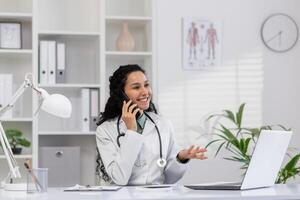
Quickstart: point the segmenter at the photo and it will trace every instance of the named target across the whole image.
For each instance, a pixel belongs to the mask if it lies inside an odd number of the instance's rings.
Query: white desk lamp
[[[49,95],[44,89],[36,87],[34,84],[34,79],[33,74],[29,73],[25,75],[25,79],[23,83],[20,87],[11,98],[10,102],[1,109],[0,110],[0,119],[3,114],[9,110],[12,109],[15,103],[23,94],[27,88],[30,88],[38,93],[42,101],[38,109],[35,114],[41,109],[51,114],[64,118],[68,118],[71,116],[72,108],[70,100],[64,96],[59,94],[55,94]],[[15,159],[13,154],[9,143],[2,125],[1,120],[0,121],[0,140],[10,171],[8,175],[1,183],[1,187],[8,190],[26,190],[26,184],[18,184],[6,183],[12,178],[21,178],[21,173],[20,175],[19,167]]]

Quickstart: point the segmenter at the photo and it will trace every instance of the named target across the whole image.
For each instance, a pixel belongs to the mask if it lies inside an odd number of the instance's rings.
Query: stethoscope
[[[154,124],[156,131],[158,135],[159,140],[160,152],[160,157],[157,161],[157,165],[162,168],[164,168],[166,165],[166,158],[165,160],[162,156],[162,144],[160,132],[156,124],[152,118],[145,112],[144,111],[145,116]],[[120,141],[119,141],[122,136],[125,136],[125,134],[123,131],[121,134],[120,129],[120,124],[121,114],[118,118],[117,123],[117,132],[118,130],[117,143],[120,148]]]

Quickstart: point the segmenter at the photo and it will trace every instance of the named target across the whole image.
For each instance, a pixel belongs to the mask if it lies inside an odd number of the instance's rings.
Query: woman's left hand
[[[195,149],[193,144],[189,149],[185,149],[180,151],[178,154],[178,159],[182,160],[182,161],[190,159],[197,159],[204,160],[208,158],[205,156],[205,152],[208,150],[205,148],[196,147]]]

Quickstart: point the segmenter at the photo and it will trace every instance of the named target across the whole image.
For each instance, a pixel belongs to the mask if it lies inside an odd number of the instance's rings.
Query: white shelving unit
[[[21,33],[22,41],[21,43],[22,49],[0,49],[0,74],[13,74],[13,90],[15,90],[23,83],[26,72],[32,72],[33,70],[32,58],[33,54],[32,45],[32,20],[33,16],[32,9],[32,0],[0,0],[0,22],[16,22],[21,23],[22,28]],[[23,97],[17,101],[13,110],[12,118],[5,118],[1,119],[4,129],[15,128],[21,130],[24,134],[23,136],[32,142],[32,145],[35,145],[33,141],[33,129],[32,106],[33,97],[31,91],[26,91]],[[1,179],[7,176],[8,170],[5,157],[4,156],[2,150],[0,150],[0,175]],[[32,148],[24,148],[21,155],[16,156],[17,159],[31,159],[33,156]],[[23,168],[20,163],[21,171],[25,172]]]
[[[81,88],[95,88],[99,90],[100,111],[103,111],[108,97],[108,78],[120,65],[133,64],[139,64],[145,68],[151,81],[154,92],[156,87],[155,82],[156,67],[155,58],[155,36],[154,32],[155,24],[154,16],[155,0],[36,0],[0,0],[0,21],[13,21],[22,23],[22,49],[0,49],[0,73],[12,73],[14,77],[14,85],[18,86],[23,82],[25,73],[31,72],[35,75],[38,86],[45,89],[50,93],[60,93],[68,97],[71,101],[73,109],[71,118],[63,119],[55,117],[41,111],[37,117],[33,114],[37,109],[39,104],[37,94],[28,91],[19,101],[12,119],[2,119],[5,127],[17,127],[26,132],[25,136],[32,141],[32,147],[24,152],[18,159],[32,159],[34,168],[39,166],[39,148],[46,146],[81,146],[81,177],[80,184],[95,184],[95,162],[96,150],[95,131],[82,131],[81,124]],[[48,84],[42,84],[38,83],[39,67],[39,43],[42,39],[65,43],[66,47],[66,74],[64,83]],[[128,52],[121,52],[116,49],[116,40],[121,31],[124,20],[128,23],[129,29],[135,40],[135,50]],[[5,161],[0,153],[0,162]],[[0,176],[3,170],[1,168]]]

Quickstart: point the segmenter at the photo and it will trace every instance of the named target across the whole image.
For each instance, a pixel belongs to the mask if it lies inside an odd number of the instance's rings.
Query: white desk
[[[0,200],[19,200],[23,199],[30,200],[96,200],[126,199],[132,199],[136,200],[145,199],[157,199],[161,200],[166,199],[178,199],[188,200],[192,199],[227,200],[231,199],[240,200],[248,200],[252,199],[259,200],[298,199],[300,199],[300,185],[276,185],[276,186],[269,188],[251,190],[243,191],[215,191],[193,190],[185,188],[182,186],[178,186],[177,188],[169,189],[144,189],[132,187],[125,187],[116,192],[63,192],[61,188],[49,188],[48,193],[40,194],[26,194],[26,192],[9,192],[0,190]]]

